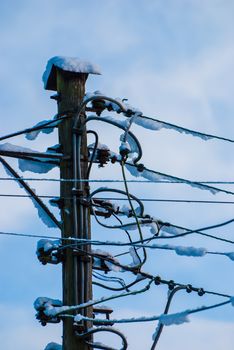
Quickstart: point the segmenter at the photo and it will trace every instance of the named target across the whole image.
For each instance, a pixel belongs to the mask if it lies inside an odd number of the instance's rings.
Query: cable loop
[[[95,328],[91,328],[86,332],[81,334],[76,332],[76,336],[84,339],[88,337],[93,334],[103,332],[109,332],[115,334],[121,338],[122,342],[122,347],[119,349],[114,348],[103,344],[86,341],[87,344],[94,349],[113,350],[125,350],[128,348],[128,344],[126,338],[123,334],[123,333],[116,329],[111,327],[106,327],[102,326],[102,327]]]

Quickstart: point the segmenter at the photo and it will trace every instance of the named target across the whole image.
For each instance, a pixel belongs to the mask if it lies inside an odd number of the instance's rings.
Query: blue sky
[[[234,77],[233,15],[234,5],[232,1],[168,0],[141,0],[31,1],[10,1],[0,3],[0,29],[1,55],[0,78],[1,134],[31,126],[43,119],[48,119],[56,113],[56,105],[49,97],[51,93],[44,90],[41,78],[48,59],[56,55],[74,56],[89,60],[101,66],[102,75],[88,77],[87,91],[100,90],[113,97],[128,98],[131,104],[141,109],[147,115],[205,132],[214,133],[233,138],[234,121],[233,85]],[[52,325],[42,328],[35,319],[32,304],[36,297],[41,295],[59,298],[61,294],[60,271],[58,266],[41,266],[35,256],[36,240],[11,238],[2,236],[0,240],[1,281],[0,292],[0,336],[3,349],[40,350],[50,341],[61,342],[61,327]],[[145,165],[162,172],[195,180],[233,180],[234,167],[232,145],[217,141],[203,141],[168,130],[156,132],[148,131],[135,127],[144,151],[143,161]],[[232,276],[233,262],[224,257],[209,256],[199,259],[177,257],[174,253],[160,251],[152,254],[146,269],[164,277],[227,293],[234,294]],[[159,349],[164,350],[173,345],[173,349],[207,349],[233,349],[233,309],[229,306],[222,309],[196,315],[187,325],[168,327],[163,333]],[[201,227],[233,217],[232,205],[156,204],[145,205],[148,212],[164,220],[191,227]],[[1,199],[1,231],[59,235],[58,231],[47,229],[39,220],[29,199]],[[150,315],[162,312],[166,296],[166,288],[154,289],[148,295],[112,303],[117,317]],[[208,193],[183,186],[146,184],[139,186],[130,186],[131,191],[139,196],[150,197],[232,200],[232,196],[218,194],[214,197]],[[149,349],[155,324],[124,327],[132,350]],[[203,299],[182,293],[176,300],[172,310],[177,311],[218,301],[207,297]],[[183,245],[203,246],[211,250],[231,251],[233,246],[194,236],[177,242]],[[33,144],[21,137],[10,141],[15,144],[42,150],[56,143],[58,137],[55,133],[48,136],[43,134]],[[93,123],[92,127],[102,135],[101,142],[118,150],[119,134],[109,128]],[[95,169],[92,178],[120,178],[119,168],[108,167],[103,170]],[[43,194],[58,194],[56,185],[36,183],[37,192]],[[0,193],[21,193],[16,184],[0,183]],[[233,239],[233,225],[213,232]],[[97,238],[101,231],[93,224],[93,231]],[[53,170],[47,177],[59,176],[57,170]],[[0,176],[6,176],[1,168]],[[28,176],[33,175],[28,172],[21,175]],[[224,187],[233,190],[232,185]]]

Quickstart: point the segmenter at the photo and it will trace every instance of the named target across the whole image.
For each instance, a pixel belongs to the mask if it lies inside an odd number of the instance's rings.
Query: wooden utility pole
[[[74,132],[73,127],[75,119],[85,93],[85,84],[88,74],[71,72],[66,71],[59,68],[53,67],[48,82],[46,89],[57,91],[58,113],[61,114],[65,113],[69,118],[64,119],[58,126],[59,132],[59,141],[64,158],[61,162],[60,167],[60,175],[61,179],[73,179],[74,170],[73,151],[73,136]],[[63,305],[76,305],[92,299],[92,260],[85,254],[75,254],[71,248],[64,249],[63,274]],[[82,207],[82,212],[79,205],[77,205],[77,211],[78,220],[83,223],[75,235],[74,230],[74,221],[73,202],[72,197],[74,196],[73,182],[61,182],[60,188],[61,202],[62,230],[62,238],[68,238],[72,237],[83,238],[86,231],[86,238],[91,238],[90,227],[90,214],[89,209]],[[72,318],[65,318],[63,322],[63,350],[89,350],[90,348],[83,338],[76,337]],[[80,168],[81,179],[87,178],[88,155],[87,154],[87,137],[86,128],[83,128],[83,132],[81,136],[81,170]],[[88,184],[80,182],[80,189],[77,194],[77,203],[83,197],[87,196],[89,191]],[[90,308],[78,311],[92,318],[92,306]],[[93,325],[85,323],[80,326],[80,332]],[[79,125],[83,126],[85,119],[85,114],[82,112]],[[88,250],[91,248],[86,246],[84,250]],[[72,243],[68,239],[67,244]],[[66,244],[65,240],[62,244]]]

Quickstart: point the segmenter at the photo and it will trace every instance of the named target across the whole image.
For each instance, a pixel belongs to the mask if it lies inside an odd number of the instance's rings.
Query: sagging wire
[[[234,261],[234,252],[224,252],[210,251],[205,248],[201,247],[197,248],[192,246],[186,247],[188,246],[172,246],[167,244],[165,245],[158,245],[154,244],[149,246],[148,242],[153,240],[155,238],[149,238],[151,239],[146,239],[135,242],[132,241],[128,243],[124,243],[111,241],[89,241],[85,243],[88,244],[109,246],[120,246],[118,247],[128,246],[132,247],[136,249],[144,249],[167,250],[174,251],[177,255],[185,257],[185,256],[190,257],[202,257],[207,254],[212,255],[216,255],[225,256]],[[122,252],[124,253],[117,254],[113,256],[114,258],[128,254],[130,252]],[[72,244],[72,243],[62,247],[68,247],[72,248],[77,246],[77,244]],[[124,265],[113,263],[114,265],[119,266],[124,269]],[[140,265],[142,264],[134,265],[134,271]],[[146,244],[143,243],[146,241]],[[85,244],[83,241],[82,244]]]
[[[160,124],[165,125],[166,128],[172,129],[176,131],[183,132],[186,134],[193,134],[194,136],[198,136],[205,139],[216,139],[229,142],[234,144],[234,140],[220,136],[201,132],[190,129],[174,124],[164,121],[160,120],[155,118],[149,117],[142,115],[141,118],[148,120],[155,121]]]
[[[119,336],[121,338],[122,342],[122,347],[118,350],[126,350],[128,346],[127,340],[123,333],[116,329],[112,327],[102,326],[103,327],[93,328],[89,328],[89,330],[87,332],[81,333],[76,332],[76,336],[82,339],[83,338],[84,340],[87,336],[88,337],[93,334],[101,332],[109,332]],[[117,349],[106,345],[89,341],[86,341],[86,345],[87,344],[92,348],[107,350],[117,350]]]
[[[85,317],[78,315],[77,320],[79,316],[79,322],[80,320],[89,321],[99,323],[107,324],[111,321],[113,324],[132,323],[146,322],[159,321],[164,318],[161,316],[166,316],[163,314],[159,315],[154,315],[150,317],[129,318],[121,319],[116,319],[106,320],[87,317]],[[224,306],[233,302],[230,298],[230,300],[223,302],[207,306],[203,306],[199,308],[195,309],[187,310],[180,313],[174,314],[170,314],[167,316],[174,316],[182,314],[186,317],[186,316],[200,312],[201,312],[213,309]],[[65,313],[64,317],[71,317],[75,319],[76,319],[76,316],[72,315],[66,315]],[[183,321],[187,323],[187,320]]]
[[[155,285],[165,284],[168,285],[170,291],[178,288],[181,289],[185,289],[188,293],[193,292],[197,292],[199,296],[204,296],[202,295],[207,294],[214,295],[226,298],[230,300],[220,303],[211,305],[212,306],[205,306],[192,310],[187,310],[187,315],[192,314],[198,312],[207,310],[223,306],[229,303],[233,303],[233,297],[227,294],[205,290],[202,288],[196,288],[189,284],[185,285],[180,283],[178,283],[172,280],[167,281],[162,279],[161,277],[157,276],[156,277],[142,271],[140,271],[139,274],[146,278],[150,278],[150,282],[145,286],[146,290],[148,290],[153,281]],[[90,306],[100,302],[107,301],[107,298],[102,298],[96,301],[91,301],[85,304],[69,307],[63,307],[62,311],[59,311],[59,308],[55,308],[53,312],[53,316],[62,315],[68,311],[77,310],[81,308]],[[116,323],[120,323],[139,322],[160,320],[161,314],[160,316],[156,316],[132,319],[128,319],[116,320],[111,319],[111,322]],[[120,295],[107,297],[109,301],[116,297],[125,296],[126,293],[121,293]],[[89,318],[81,318],[88,321],[93,321],[93,319]],[[134,294],[138,294],[139,290],[132,293]],[[94,322],[98,321],[96,318]],[[71,314],[69,317],[73,317]],[[142,292],[141,288],[140,292]]]
[[[120,222],[121,224],[117,226],[111,226],[103,224],[98,218],[94,210],[93,212],[94,216],[98,224],[102,226],[102,227],[109,228],[120,228],[124,227],[120,219]],[[143,249],[142,247],[144,256],[143,260],[140,258],[133,244],[132,246],[139,261],[138,268],[141,268],[145,262],[146,260],[146,254],[144,246]],[[128,237],[130,241],[131,243],[132,241],[131,237],[128,232],[128,231],[124,229],[124,230]],[[120,254],[122,255],[126,254],[124,253]],[[91,201],[92,203],[92,200]]]
[[[53,316],[60,316],[64,314],[66,314],[66,312],[75,311],[82,309],[99,304],[108,301],[117,299],[122,298],[126,296],[135,295],[141,294],[149,290],[151,286],[154,281],[155,280],[151,279],[150,280],[147,284],[147,285],[140,289],[127,292],[123,292],[118,294],[116,294],[98,299],[89,301],[82,304],[70,306],[63,306],[61,311],[59,307],[54,307],[53,312]]]
[[[140,274],[139,266],[135,265],[131,266],[132,265],[124,265],[115,260],[110,256],[101,255],[101,259],[106,262],[111,263],[110,264],[122,269],[124,271],[130,272],[137,276],[136,280],[126,285],[125,282],[123,287],[121,288],[112,288],[114,289],[107,287],[106,289],[117,291],[125,290],[129,291],[129,288],[138,283],[142,281],[147,278],[144,276],[141,277],[143,278],[139,278],[139,272]],[[91,251],[92,252],[85,253],[89,256],[94,257],[100,259],[100,255],[96,253]],[[84,250],[76,247],[74,247],[67,245],[66,248],[72,248],[74,252],[75,251],[81,252],[85,252]],[[58,249],[59,251],[63,250],[63,246]],[[102,287],[103,285],[98,284]],[[96,284],[98,283],[93,283]]]
[[[215,306],[210,306],[212,307],[208,307],[211,308]],[[125,181],[125,183],[126,183],[126,182]],[[133,209],[134,211],[134,208]],[[223,304],[224,304],[224,303],[223,302]],[[217,307],[217,306],[216,305],[216,307]]]
[[[181,290],[186,289],[186,290],[189,294],[191,291],[188,286],[186,287],[182,286],[178,286],[176,287],[170,291],[166,305],[163,314],[166,315],[168,314],[171,303],[173,298],[177,292]],[[155,350],[164,327],[164,324],[159,321],[155,332],[153,336],[153,342],[152,346],[150,350]]]
[[[95,137],[95,141],[94,146],[91,157],[89,162],[86,178],[89,179],[90,174],[93,163],[95,158],[96,152],[98,145],[98,135],[95,131],[91,130],[89,130],[88,129],[87,134],[93,134]]]
[[[172,224],[168,224],[171,226],[175,228],[185,230],[186,232],[170,236],[163,236],[155,237],[155,239],[171,239],[183,237],[188,235],[196,233],[196,234],[217,240],[233,244],[234,242],[234,241],[224,238],[223,238],[202,232],[200,231],[206,231],[208,230],[217,228],[222,227],[234,222],[234,219],[230,219],[221,223],[203,227],[198,229],[189,229],[179,226]]]
[[[141,247],[140,245],[137,249],[133,244],[132,246],[136,255],[140,262],[141,265],[142,263],[140,256],[138,254],[137,250],[141,249]],[[112,214],[120,223],[123,228],[124,226],[123,222],[119,219],[115,213],[112,213]],[[124,255],[129,254],[129,251],[127,251],[115,255],[115,257],[123,256]],[[131,236],[127,230],[124,230],[126,233],[128,237],[130,242],[133,243]],[[141,217],[137,215],[134,208],[133,205],[131,205],[131,208],[132,214],[134,209],[135,215],[137,218],[139,224],[138,216],[139,217]],[[159,235],[160,229],[160,227],[157,222],[156,224],[158,229],[156,236]],[[131,204],[133,204],[132,203],[130,194],[129,196],[128,196],[129,193],[129,190],[127,195],[127,192],[126,193],[126,194],[128,197],[128,202],[130,197]],[[147,242],[148,243],[152,240],[154,236],[153,237],[148,239]],[[143,215],[143,210],[142,212],[142,217]],[[143,246],[142,248],[144,249]]]
[[[89,196],[87,200],[89,201],[96,195],[100,193],[106,192],[109,193],[114,193],[121,194],[126,196],[126,191],[120,190],[121,189],[107,188],[99,188],[95,190],[89,195]],[[135,201],[136,201],[139,206],[139,216],[143,217],[144,215],[144,206],[142,202],[139,198],[134,195],[129,193],[130,198]],[[105,199],[107,198],[102,198]],[[116,199],[118,199],[117,197]]]
[[[4,167],[12,176],[18,180],[18,182],[33,199],[39,206],[43,211],[53,222],[60,230],[61,228],[61,224],[56,218],[53,214],[44,203],[36,194],[24,180],[20,179],[20,177],[16,171],[1,157],[0,156],[0,161]]]
[[[172,129],[181,133],[190,134],[194,135],[192,136],[197,136],[205,140],[211,139],[211,138],[229,142],[233,144],[234,140],[220,136],[206,133],[197,131],[187,128],[174,124],[154,118],[146,116],[140,111],[127,104],[126,105],[123,99],[121,105],[119,105],[120,101],[115,99],[115,100],[111,101],[115,104],[114,105],[119,106],[119,109],[113,108],[113,105],[108,104],[108,105],[103,101],[102,107],[99,111],[95,111],[100,115],[106,108],[110,111],[114,111],[118,113],[123,113],[126,117],[130,117],[131,119],[132,114],[138,114],[138,118],[140,119],[152,121],[157,123],[157,124],[154,129],[154,130],[158,130],[163,127],[168,129]],[[105,100],[105,96],[101,97],[96,95],[98,99],[103,100],[101,99]],[[94,105],[94,110],[95,110],[95,106]]]
[[[126,128],[117,122],[116,122],[112,120],[107,119],[93,115],[88,117],[87,116],[86,123],[87,123],[94,120],[97,121],[106,122],[104,123],[110,124],[123,130],[124,131],[126,131]],[[137,154],[138,154],[134,159],[134,163],[138,162],[142,157],[142,149],[140,144],[137,138],[134,134],[129,131],[129,136],[130,136],[137,147]]]
[[[137,248],[133,246],[134,251],[137,257],[139,262],[140,262],[141,265],[142,262],[141,257],[139,255],[137,250],[141,248]],[[114,255],[114,257],[117,257],[122,256],[130,253],[129,252],[128,250],[127,252],[125,252],[118,254]],[[132,239],[131,236],[127,230],[124,230],[127,235],[128,238],[130,243],[132,243]],[[123,224],[122,219],[121,221],[115,213],[111,214],[119,221],[122,226]]]
[[[146,168],[143,164],[139,164],[127,162],[125,163],[127,168],[133,176],[144,176],[144,171],[149,172],[147,173],[152,174],[152,176],[156,175],[158,177],[162,179],[167,179],[173,182],[175,181],[178,182],[189,185],[195,188],[207,190],[214,194],[218,193],[218,192],[227,194],[234,195],[234,192],[222,189],[212,186],[208,185],[198,182],[188,180],[163,173],[150,169]],[[149,177],[149,175],[146,176]]]
[[[27,234],[11,232],[0,232],[0,235],[14,236],[18,237],[29,238],[40,238],[57,240],[66,241],[66,243],[69,239],[72,242],[76,241],[75,247],[79,241],[82,241],[80,239],[70,238],[64,238],[52,236],[45,235],[41,235]],[[155,284],[159,285],[160,284],[171,284],[171,281],[169,281],[165,280],[158,276],[154,276],[149,274],[142,271],[137,272],[144,277],[148,278],[148,276],[151,280],[153,277]],[[217,296],[222,296],[227,298],[231,298],[233,296],[226,294],[202,289],[203,296],[204,293]],[[106,243],[107,242],[91,241],[90,239],[89,244],[98,244],[98,245]],[[179,283],[172,281],[175,286],[185,286],[187,285]],[[195,288],[193,287],[192,291],[197,291],[198,293],[201,289],[202,288]],[[121,245],[121,246],[128,245],[128,243],[121,243]],[[120,243],[118,242],[117,242],[112,245],[120,245]],[[85,244],[85,241],[83,239],[82,244]],[[112,246],[111,242],[107,244]],[[72,246],[72,243],[68,245],[68,246]]]
[[[186,236],[195,233],[201,235],[218,240],[233,244],[233,242],[234,241],[223,238],[212,235],[202,232],[200,231],[205,231],[222,227],[230,224],[234,222],[234,218],[232,218],[221,223],[207,226],[201,228],[195,229],[189,229],[182,226],[180,226],[168,223],[165,223],[159,220],[157,220],[147,219],[146,221],[142,222],[137,221],[140,225],[143,224],[147,223],[147,220],[148,220],[148,223],[152,222],[159,223],[161,230],[163,226],[170,226],[180,230],[187,231],[171,236],[158,236],[154,238],[157,239],[172,239]],[[97,194],[101,192],[112,192],[121,193],[121,191],[120,190],[112,189],[102,189],[102,188],[94,191],[90,196],[91,199],[95,194]],[[131,198],[137,201],[141,209],[139,216],[144,216],[144,207],[141,200],[131,194],[130,197]],[[107,228],[127,228],[132,226],[132,223],[122,225],[114,226],[105,225],[99,222],[100,224]],[[127,191],[123,192],[126,196]]]
[[[48,159],[48,162],[51,162],[51,159],[60,160],[65,156],[63,154],[48,152],[38,152],[34,151],[34,152],[25,151],[21,151],[1,150],[0,148],[0,155],[9,157],[26,159],[27,160],[39,161],[41,160],[36,158]],[[59,162],[55,163],[53,164],[59,164],[57,163]]]
[[[121,285],[125,290],[126,288],[126,284],[124,280],[124,279],[117,277],[110,276],[106,276],[102,274],[95,271],[95,273],[93,270],[93,277],[102,281],[109,282],[117,283]]]
[[[196,187],[200,189],[205,189],[210,191],[214,194],[218,192],[222,192],[228,194],[234,195],[234,192],[221,189],[211,186],[195,182],[185,179],[162,173],[150,170],[146,168],[141,164],[137,164],[137,162],[141,159],[142,155],[141,147],[139,148],[137,149],[141,151],[140,154],[138,151],[138,157],[134,158],[134,159],[133,163],[125,163],[129,166],[134,166],[138,168],[136,169],[140,172],[138,176],[145,170],[155,174],[160,177],[172,180],[180,181],[180,182]],[[130,131],[121,125],[116,122],[112,120],[110,120],[96,116],[91,116],[86,119],[86,123],[87,122],[91,120],[97,120],[106,122],[118,127],[124,130],[125,131],[125,135],[126,137],[127,133],[133,137],[135,142],[135,143],[140,145],[138,140],[137,139],[134,134],[130,133]],[[95,99],[93,96],[93,100]],[[118,161],[118,159],[115,160]]]
[[[48,127],[50,128],[55,127],[57,127],[57,125],[59,122],[65,119],[71,117],[67,114],[71,113],[71,111],[64,111],[66,112],[56,114],[53,120],[49,120],[44,122],[45,123],[40,123],[40,125],[37,125],[33,127],[24,129],[24,130],[17,131],[7,135],[0,137],[0,142],[7,139],[17,136],[30,133],[35,131],[44,129]],[[53,126],[53,124],[57,124],[56,125]]]

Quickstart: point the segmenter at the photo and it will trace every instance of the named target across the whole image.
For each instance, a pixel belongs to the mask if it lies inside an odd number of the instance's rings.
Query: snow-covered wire
[[[78,305],[69,306],[55,307],[51,307],[47,310],[45,310],[45,314],[49,317],[53,317],[62,315],[66,313],[67,312],[74,311],[82,309],[99,304],[103,302],[104,302],[116,299],[121,298],[132,295],[136,295],[141,294],[149,290],[151,286],[154,281],[155,280],[151,279],[150,280],[144,287],[140,289],[127,292],[123,292],[118,294],[110,295],[112,296],[101,297],[100,299],[92,300],[83,303]]]
[[[141,176],[146,178],[152,181],[157,180],[167,180],[179,182],[201,190],[205,190],[209,191],[213,194],[215,194],[219,192],[229,194],[234,196],[234,192],[222,189],[212,186],[208,185],[198,182],[196,182],[181,178],[170,175],[146,168],[143,164],[135,164],[128,162],[126,162],[126,166],[127,170],[131,173],[131,175],[138,177]]]
[[[140,119],[148,121],[152,121],[155,125],[155,130],[158,130],[162,128],[171,129],[178,132],[188,134],[193,136],[198,137],[204,140],[216,139],[232,143],[234,143],[234,140],[224,137],[207,133],[197,131],[187,128],[174,124],[164,121],[154,118],[149,117],[142,115],[138,118],[139,125],[141,121]],[[136,124],[138,124],[137,121]],[[150,127],[147,128],[150,129]]]
[[[38,211],[39,216],[45,224],[49,227],[54,227],[61,228],[61,224],[56,218],[53,214],[44,203],[36,194],[27,183],[23,180],[19,179],[20,176],[18,174],[2,157],[0,157],[0,161],[8,173],[10,173],[12,177],[13,177],[19,181],[18,184],[22,187],[23,187],[26,192],[32,197],[32,200],[34,205]]]
[[[127,117],[132,118],[133,114],[138,114],[134,121],[138,125],[151,130],[159,130],[163,128],[167,129],[171,129],[178,132],[201,138],[203,140],[216,139],[233,143],[234,141],[233,139],[207,133],[197,131],[174,124],[154,118],[143,115],[143,114],[140,110],[135,108],[128,104],[124,100],[118,99],[112,99],[112,103],[104,103],[103,108],[101,112],[105,109],[111,110],[119,113],[123,113]],[[101,97],[94,93],[95,94],[87,94],[87,96],[92,96],[95,100],[95,96],[97,96],[97,99],[105,101],[105,96]],[[121,103],[121,105],[118,104]]]
[[[107,324],[111,321],[114,324],[129,323],[150,322],[158,320],[159,321],[164,323],[164,325],[179,324],[183,323],[184,322],[188,322],[188,319],[184,320],[183,322],[177,323],[177,321],[183,314],[183,316],[187,316],[195,313],[202,312],[208,310],[213,309],[227,305],[232,303],[232,297],[228,300],[220,303],[213,304],[208,306],[203,306],[195,309],[187,310],[174,314],[163,315],[165,314],[158,315],[155,315],[148,317],[129,318],[117,319],[106,320],[94,318],[92,318],[80,315],[73,316],[75,322],[82,321],[80,320],[89,321],[99,323]]]
[[[230,252],[210,251],[203,247],[183,246],[177,246],[166,244],[167,245],[149,244],[144,244],[144,239],[142,238],[136,243],[132,241],[127,243],[116,242],[112,241],[97,241],[97,245],[114,246],[127,246],[131,247],[148,249],[157,250],[165,250],[174,251],[177,255],[185,257],[203,257],[208,254],[209,255],[216,255],[225,256],[229,258],[230,260],[234,261],[234,252]],[[74,247],[74,249],[80,249],[75,246],[76,245],[71,243],[70,245],[63,246],[59,249],[63,249],[69,247]],[[122,268],[125,269],[125,265],[122,265],[118,262],[113,261],[113,264]],[[92,240],[88,242],[94,245],[96,242]],[[138,266],[134,266],[133,270],[135,271]],[[104,260],[108,260],[108,257],[103,257]],[[116,255],[115,257],[123,255],[123,254]],[[131,270],[127,265],[126,269]],[[88,253],[94,256],[96,254]],[[154,238],[149,239],[153,241]]]
[[[178,291],[185,289],[185,287],[183,286],[177,286],[172,290],[170,291],[167,302],[165,307],[164,312],[163,314],[166,315],[168,314],[171,303],[173,298]],[[163,328],[164,328],[164,324],[159,321],[155,332],[153,335],[153,342],[152,346],[150,350],[154,350],[156,347],[162,332]]]
[[[57,126],[59,122],[65,119],[70,117],[68,114],[72,111],[66,111],[61,114],[57,114],[54,118],[54,119],[38,123],[37,125],[23,130],[17,131],[7,135],[0,137],[0,141],[1,141],[17,136],[25,134],[27,134],[40,130],[48,128],[46,127],[52,128]],[[54,123],[54,127],[53,125]]]

